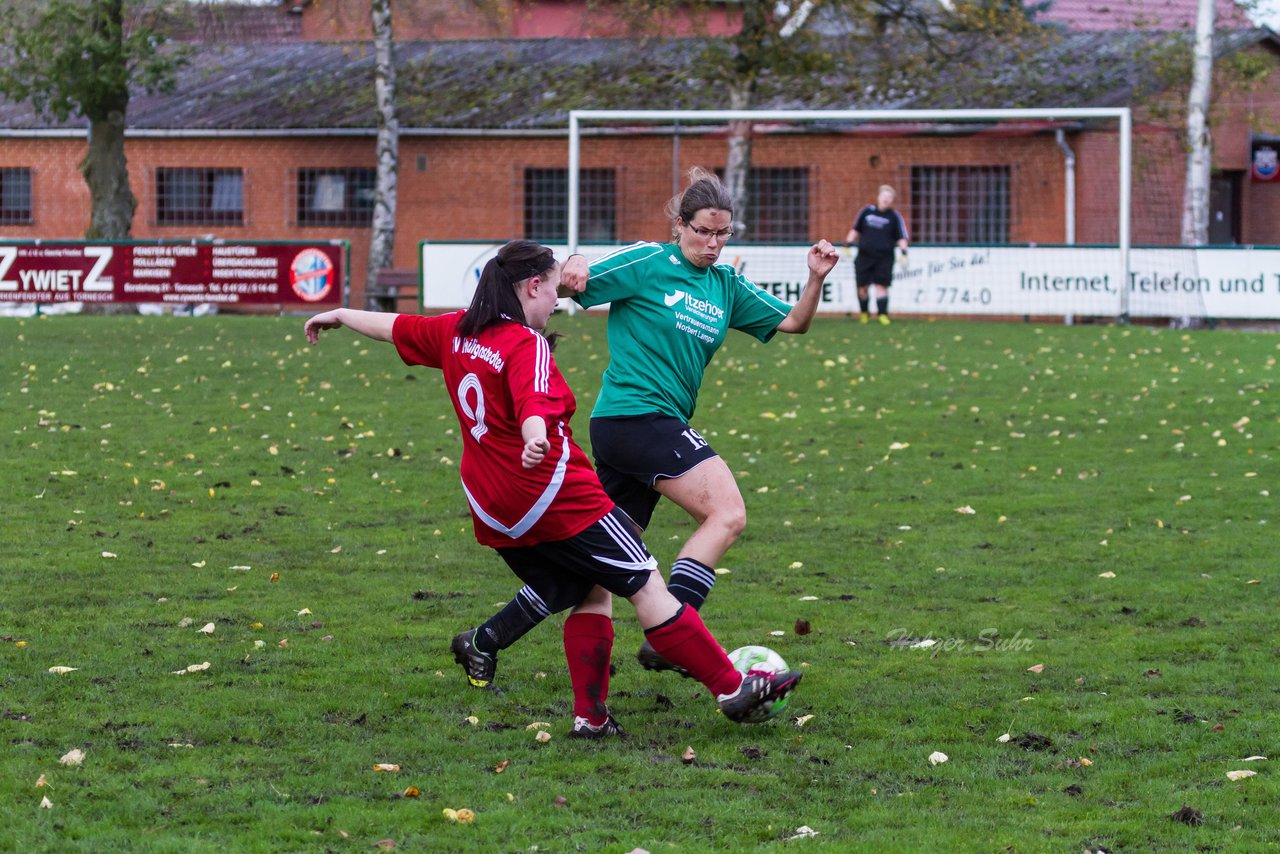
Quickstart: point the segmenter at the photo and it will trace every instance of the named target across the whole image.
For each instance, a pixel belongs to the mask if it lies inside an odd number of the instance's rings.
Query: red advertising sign
[[[162,244],[53,242],[0,244],[0,302],[122,302],[251,304],[304,303],[322,305],[340,304],[343,297],[344,244],[200,243]]]

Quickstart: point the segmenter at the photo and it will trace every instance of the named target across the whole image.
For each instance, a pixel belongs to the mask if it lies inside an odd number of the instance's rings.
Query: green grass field
[[[630,736],[606,743],[575,743],[558,617],[501,656],[497,692],[469,688],[446,650],[450,636],[484,618],[519,586],[498,558],[475,543],[457,479],[458,427],[434,372],[402,366],[391,348],[340,330],[307,348],[300,318],[57,318],[0,321],[0,415],[5,509],[0,547],[0,851],[290,852],[395,850],[420,852],[839,851],[1255,851],[1280,846],[1280,617],[1276,614],[1280,340],[1273,334],[907,321],[884,328],[831,319],[766,346],[734,335],[709,370],[695,423],[738,474],[750,519],[703,614],[724,645],[767,644],[807,673],[785,720],[747,729],[728,723],[697,684],[636,666],[640,631],[626,603],[618,603],[612,708]],[[578,394],[580,441],[607,356],[603,319],[557,317],[560,365]],[[667,565],[691,524],[666,505],[645,538]],[[444,808],[474,810],[474,824],[448,822]],[[550,742],[536,742],[532,722],[549,722]],[[59,763],[73,748],[86,754],[78,767]]]

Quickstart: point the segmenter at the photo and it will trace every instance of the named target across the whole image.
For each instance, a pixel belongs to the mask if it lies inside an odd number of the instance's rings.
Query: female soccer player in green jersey
[[[608,331],[610,359],[589,425],[595,464],[606,493],[642,530],[648,526],[659,498],[664,496],[685,510],[700,525],[681,549],[669,572],[668,587],[675,598],[699,610],[715,582],[714,566],[746,527],[746,508],[733,473],[691,424],[704,371],[730,329],[739,329],[766,343],[778,332],[806,333],[817,310],[823,282],[839,258],[832,244],[822,239],[807,251],[808,282],[794,307],[766,293],[728,265],[718,263],[723,247],[733,235],[733,201],[718,177],[695,168],[689,186],[667,206],[674,240],[670,243],[641,242],[616,250],[588,265],[582,256],[570,256],[563,268],[560,292],[586,307],[609,303]],[[547,615],[526,588],[474,635],[494,656]],[[680,671],[644,643],[637,656],[647,669]]]

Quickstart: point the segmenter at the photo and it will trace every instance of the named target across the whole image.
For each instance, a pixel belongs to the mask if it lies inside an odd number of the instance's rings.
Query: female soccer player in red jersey
[[[469,309],[433,317],[336,309],[309,318],[304,328],[313,345],[322,330],[348,327],[371,338],[392,343],[406,364],[440,368],[462,431],[461,477],[479,543],[493,547],[525,585],[519,596],[477,630],[455,636],[452,649],[473,684],[483,685],[492,679],[496,655],[535,623],[519,612],[533,606],[551,614],[571,607],[564,629],[564,643],[574,695],[573,736],[595,738],[622,732],[606,706],[613,635],[610,593],[631,600],[649,643],[660,655],[697,678],[713,695],[726,716],[741,723],[763,720],[773,702],[787,695],[799,681],[801,673],[741,676],[693,609],[677,601],[667,589],[633,524],[605,493],[569,426],[577,404],[551,356],[551,342],[541,333],[556,303],[561,270],[550,249],[526,240],[505,245],[485,267]]]

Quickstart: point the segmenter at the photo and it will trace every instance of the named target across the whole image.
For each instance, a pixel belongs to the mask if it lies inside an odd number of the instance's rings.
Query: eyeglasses
[[[696,236],[703,240],[709,240],[713,237],[717,238],[722,241],[726,241],[732,238],[735,232],[732,228],[728,228],[720,230],[713,230],[693,225],[687,225]]]

